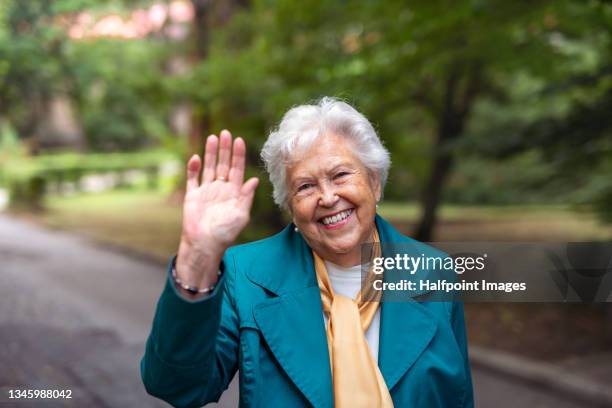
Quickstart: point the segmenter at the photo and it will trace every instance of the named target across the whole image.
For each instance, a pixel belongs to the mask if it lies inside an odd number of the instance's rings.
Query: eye
[[[335,174],[333,178],[336,179],[338,179],[343,177],[349,175],[349,173],[345,171],[341,171],[336,174]]]
[[[314,185],[311,183],[305,183],[298,186],[297,191],[299,192],[303,191],[312,187]]]

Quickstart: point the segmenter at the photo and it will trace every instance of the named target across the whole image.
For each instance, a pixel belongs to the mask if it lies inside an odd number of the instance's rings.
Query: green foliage
[[[554,29],[547,37],[550,47],[554,51],[551,70],[539,72],[514,71],[506,74],[509,89],[504,100],[484,100],[478,107],[478,120],[473,121],[469,137],[461,148],[464,154],[477,149],[497,160],[510,160],[526,151],[537,151],[541,158],[540,164],[549,168],[548,184],[564,185],[565,190],[553,195],[574,204],[592,204],[604,220],[612,220],[610,164],[612,160],[612,120],[609,113],[612,109],[612,60],[610,28],[612,24],[612,6],[603,2],[593,1],[580,5],[570,2],[560,2],[548,11],[548,19],[554,21]]]
[[[167,121],[173,96],[164,79],[164,64],[177,50],[169,48],[164,42],[154,38],[129,41],[103,38],[75,41],[68,38],[68,29],[76,20],[77,13],[85,10],[95,16],[101,13],[118,12],[145,2],[114,1],[101,4],[87,0],[37,0],[24,2],[3,2],[0,11],[0,117],[9,117],[22,139],[39,137],[49,111],[49,101],[54,94],[68,95],[73,103],[78,124],[83,129],[88,149],[99,151],[134,150],[160,143],[171,137]]]
[[[67,69],[64,58],[64,47],[66,43],[66,33],[49,23],[53,17],[53,2],[48,0],[28,1],[30,2],[12,1],[4,2],[1,13],[2,17],[0,41],[0,64],[2,75],[0,79],[0,114],[12,114],[22,122],[17,125],[27,128],[25,123],[32,114],[28,110],[34,107],[28,107],[25,102],[36,103],[35,98],[40,98],[54,91],[60,77],[65,74]]]
[[[340,2],[281,2],[272,7],[267,1],[254,1],[251,9],[236,16],[221,30],[216,31],[209,58],[200,64],[191,80],[194,98],[211,113],[213,129],[218,129],[229,125],[247,137],[253,147],[258,149],[265,139],[267,131],[289,107],[327,95],[339,96],[353,103],[375,123],[382,138],[393,153],[394,165],[391,179],[417,178],[415,188],[419,190],[428,174],[429,155],[441,109],[446,78],[454,67],[468,68],[476,64],[485,64],[510,70],[505,61],[516,66],[514,49],[521,45],[515,37],[527,30],[520,25],[543,14],[542,7],[529,5],[506,5],[499,2],[484,4],[469,2],[413,2],[409,8],[404,2],[354,2],[349,9]],[[522,59],[528,60],[542,48],[538,42],[529,43],[529,37],[521,41],[529,44]],[[406,197],[406,192],[390,191],[390,197]],[[419,195],[417,190],[407,195]]]
[[[359,1],[348,7],[342,2],[273,2],[262,0],[252,2],[251,8],[235,16],[228,25],[215,32],[208,59],[200,63],[183,87],[210,114],[213,131],[228,126],[247,138],[252,150],[258,151],[269,130],[289,107],[326,95],[339,96],[354,104],[374,122],[382,138],[391,151],[394,161],[386,196],[395,199],[418,199],[428,175],[434,143],[442,123],[440,119],[448,108],[448,80],[458,78],[460,90],[468,96],[470,80],[476,84],[474,106],[462,106],[462,97],[455,97],[454,110],[470,112],[468,124],[460,139],[444,147],[452,152],[458,166],[445,196],[450,201],[465,203],[519,203],[523,201],[565,201],[590,173],[582,173],[578,180],[565,181],[554,150],[542,149],[550,142],[534,143],[537,138],[523,137],[523,130],[545,117],[566,118],[574,108],[578,97],[589,100],[589,92],[574,90],[572,98],[557,92],[550,95],[550,88],[576,76],[595,72],[605,65],[609,42],[610,7],[598,1],[579,3],[569,1],[553,2],[453,1],[381,2]],[[584,140],[567,136],[558,144],[570,156],[577,157]],[[558,126],[548,133],[553,138],[564,132]],[[601,112],[606,112],[605,104],[595,101]],[[586,125],[584,121],[573,126],[579,131]],[[600,152],[606,149],[599,145],[592,150]],[[511,150],[512,154],[500,155],[501,150]]]
[[[8,121],[2,121],[0,124],[0,155],[3,159],[7,159],[12,156],[14,157],[23,154],[22,147],[19,141],[18,136],[15,130]]]
[[[257,153],[271,129],[289,107],[329,95],[344,98],[370,117],[394,159],[386,195],[387,199],[416,200],[425,189],[433,157],[450,152],[455,166],[444,199],[460,203],[572,202],[597,206],[604,217],[610,220],[612,183],[607,176],[611,159],[612,59],[612,5],[602,0],[513,2],[497,0],[374,1],[285,1],[254,0],[224,24],[212,24],[208,56],[183,75],[166,76],[170,60],[178,56],[187,57],[190,44],[177,44],[154,37],[139,40],[97,39],[74,41],[53,22],[85,9],[93,13],[125,12],[148,2],[144,1],[39,0],[0,2],[0,119],[9,119],[21,139],[37,133],[49,96],[62,92],[73,100],[89,151],[134,151],[160,144],[178,151],[186,144],[169,131],[168,117],[179,102],[192,104],[195,114],[208,118],[212,133],[226,127],[248,140],[250,172],[265,179]],[[253,217],[264,220],[271,215],[270,184],[263,182]],[[450,123],[456,138],[440,147],[437,142]]]
[[[32,158],[19,158],[15,157],[3,161],[0,166],[0,172],[10,192],[10,203],[12,207],[39,210],[44,208],[45,195],[51,183],[70,182],[77,184],[84,175],[93,174],[121,173],[129,170],[140,169],[148,173],[150,187],[158,185],[159,170],[160,164],[177,161],[174,155],[166,151],[160,150],[151,150],[134,153],[107,153],[87,154],[69,153],[42,155]]]
[[[77,95],[88,145],[92,150],[103,151],[136,150],[159,142],[170,135],[166,119],[171,107],[171,94],[164,79],[163,62],[167,57],[168,51],[160,44],[147,40],[130,41],[107,39],[71,44],[69,58],[74,67],[75,82],[79,91]]]

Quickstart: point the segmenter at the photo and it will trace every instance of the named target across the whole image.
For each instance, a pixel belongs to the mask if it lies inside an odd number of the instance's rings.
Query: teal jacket
[[[333,395],[331,374],[320,294],[315,275],[311,251],[302,236],[290,226],[270,238],[227,249],[221,266],[224,273],[212,294],[206,299],[190,302],[178,294],[169,276],[158,304],[152,328],[141,364],[141,375],[147,392],[177,407],[198,407],[217,400],[239,370],[240,407],[333,407]],[[455,302],[422,302],[411,300],[399,302],[393,301],[381,303],[381,322],[379,338],[379,366],[396,407],[473,407],[472,382],[467,350],[463,305]],[[377,215],[376,220],[381,242],[417,242],[402,235],[388,223]]]

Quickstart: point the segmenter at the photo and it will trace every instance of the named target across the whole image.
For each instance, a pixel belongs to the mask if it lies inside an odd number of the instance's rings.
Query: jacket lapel
[[[330,366],[322,310],[320,304],[320,293],[318,287],[311,287],[304,290],[277,298],[273,298],[255,307],[254,316],[270,349],[283,369],[312,405],[316,407],[333,407],[333,393]]]
[[[276,245],[270,245],[266,255],[267,260],[275,259],[279,261],[265,263],[263,270],[246,272],[250,280],[276,295],[258,304],[253,307],[253,316],[266,342],[277,361],[291,380],[314,407],[333,407],[333,392],[330,366],[320,293],[317,283],[310,249],[300,235],[294,232],[291,225],[278,235],[279,239]],[[282,262],[283,258],[289,261]]]
[[[379,341],[379,367],[387,386],[390,391],[411,367],[426,348],[435,334],[437,327],[433,314],[416,301],[405,301],[395,302],[394,301],[382,303],[380,336]]]
[[[381,303],[381,324],[379,338],[379,367],[389,390],[391,390],[412,366],[429,344],[436,332],[437,326],[434,315],[419,302],[411,298],[391,300]],[[376,221],[384,256],[394,257],[395,253],[392,243],[401,244],[400,250],[408,244],[423,245],[401,234],[379,216],[377,216]],[[385,276],[385,281],[389,280]]]

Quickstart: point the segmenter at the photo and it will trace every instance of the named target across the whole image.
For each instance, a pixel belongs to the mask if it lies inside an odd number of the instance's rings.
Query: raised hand
[[[244,182],[246,147],[244,140],[238,137],[232,142],[232,137],[229,131],[223,130],[219,137],[212,135],[207,138],[204,159],[203,171],[200,156],[194,155],[187,164],[187,183],[183,209],[182,232],[176,266],[177,274],[181,280],[191,286],[206,287],[214,284],[217,279],[217,271],[223,254],[249,222],[251,206],[258,182],[256,177]],[[198,179],[202,171],[201,183]]]

